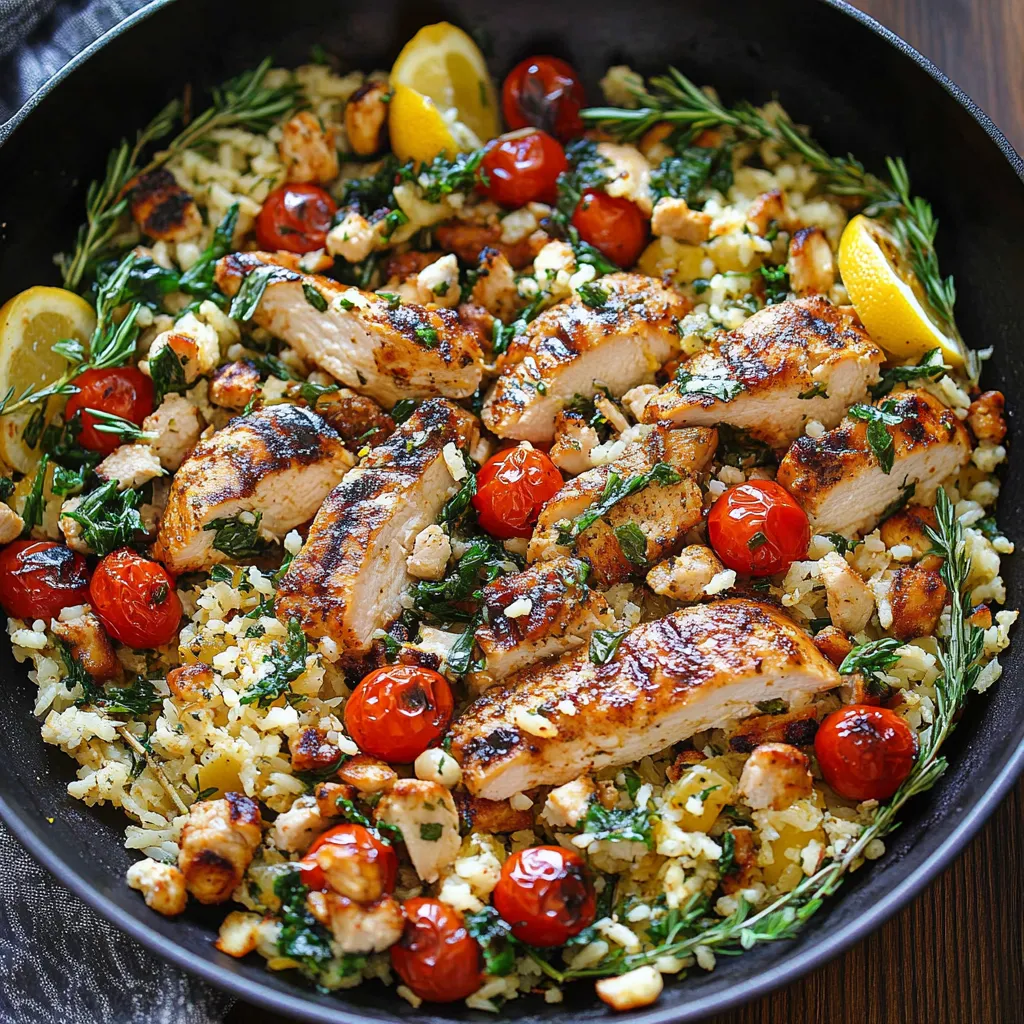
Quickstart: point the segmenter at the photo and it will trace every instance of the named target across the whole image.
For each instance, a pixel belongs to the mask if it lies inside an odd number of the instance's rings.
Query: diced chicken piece
[[[753,200],[747,212],[746,228],[749,233],[763,237],[769,230],[773,222],[782,228],[787,230],[792,218],[785,196],[781,190],[775,189],[759,195]]]
[[[532,809],[514,810],[508,801],[492,801],[474,797],[461,789],[454,794],[464,832],[509,833],[531,828],[534,822]]]
[[[440,747],[432,747],[425,750],[416,757],[413,766],[414,772],[417,778],[426,781],[435,782],[451,790],[461,783],[461,769],[451,755]]]
[[[395,429],[394,419],[380,407],[378,403],[369,397],[356,394],[343,388],[340,392],[323,396],[316,402],[316,411],[328,424],[336,430],[349,450],[355,452],[381,444],[388,439]]]
[[[260,928],[263,918],[260,914],[232,911],[221,923],[218,933],[218,938],[214,944],[219,951],[237,958],[242,958],[255,950],[259,944]]]
[[[168,394],[160,406],[143,421],[143,431],[157,435],[150,443],[164,468],[173,471],[178,469],[191,449],[198,442],[202,429],[198,409],[180,394]]]
[[[811,795],[813,789],[809,757],[793,746],[783,743],[768,743],[757,746],[744,764],[737,791],[739,796],[753,809],[783,810],[797,800]]]
[[[416,277],[416,281],[420,302],[424,304],[429,303],[450,308],[459,305],[461,294],[458,261],[452,253],[439,258],[420,271]]]
[[[195,663],[176,667],[170,670],[166,676],[172,699],[181,704],[207,703],[213,695],[215,684],[215,674],[211,667],[203,663]]]
[[[880,535],[883,542],[888,548],[904,545],[912,548],[914,558],[921,558],[928,554],[934,546],[934,542],[928,534],[927,529],[937,530],[938,524],[934,509],[916,504],[909,504],[885,520],[880,527]]]
[[[610,181],[604,187],[608,195],[625,198],[636,204],[647,217],[651,215],[653,207],[653,196],[650,190],[650,165],[639,149],[632,145],[607,142],[599,142],[597,146],[597,154],[609,163],[601,169]]]
[[[1000,391],[987,391],[974,400],[969,407],[967,421],[978,442],[988,442],[999,445],[1005,438],[1008,430],[1004,415],[1005,399]]]
[[[705,595],[705,589],[714,577],[723,572],[725,567],[712,550],[704,545],[688,545],[677,555],[653,567],[647,575],[647,583],[656,594],[677,600],[691,602],[701,600]]]
[[[640,421],[645,407],[660,391],[656,384],[644,384],[631,389],[621,396],[621,404],[635,420]]]
[[[490,352],[492,345],[495,319],[486,309],[473,303],[462,303],[456,308],[462,322],[475,336],[483,351]]]
[[[328,278],[302,274],[280,267],[273,271],[254,315],[254,322],[290,344],[304,358],[355,391],[371,396],[389,408],[399,399],[444,395],[454,398],[468,397],[476,391],[482,378],[482,353],[474,335],[463,325],[454,310],[393,304],[378,295],[347,288]],[[275,264],[261,253],[240,253],[225,257],[217,264],[216,283],[226,294],[234,295],[250,272]],[[322,312],[307,299],[304,289],[314,288],[329,306]]]
[[[261,380],[259,372],[254,363],[248,360],[241,360],[224,364],[215,370],[209,386],[209,398],[212,403],[223,408],[239,411],[244,409],[260,389]]]
[[[471,293],[471,301],[484,308],[495,317],[505,321],[513,320],[521,303],[516,285],[515,272],[507,257],[495,248],[487,247],[481,253],[477,270],[478,276]]]
[[[122,445],[106,456],[96,467],[95,472],[100,479],[106,481],[116,481],[120,490],[131,488],[139,488],[149,481],[164,474],[158,454],[148,444],[134,443]]]
[[[212,371],[220,361],[220,338],[214,327],[202,321],[192,312],[187,312],[169,329],[162,332],[154,339],[147,355],[146,370],[152,374],[152,366],[161,352],[169,348],[179,366],[185,383],[190,384]]]
[[[58,619],[53,621],[52,632],[68,646],[71,655],[94,680],[102,682],[120,675],[121,665],[110,640],[100,621],[92,611],[86,610],[79,615],[68,620]]]
[[[21,516],[5,503],[0,503],[0,545],[7,544],[21,536],[24,529],[24,521]]]
[[[176,916],[185,910],[187,903],[187,895],[184,877],[176,866],[146,858],[131,865],[126,874],[126,880],[130,888],[142,892],[146,905],[164,916]]]
[[[279,585],[276,601],[277,613],[284,618],[298,616],[309,635],[332,637],[347,654],[365,654],[370,648],[374,631],[392,622],[402,612],[402,595],[412,581],[406,565],[416,537],[425,527],[434,523],[455,482],[443,453],[444,446],[451,443],[463,449],[471,445],[477,426],[472,416],[445,399],[426,401],[385,443],[371,450],[356,469],[351,470],[323,504],[312,525],[306,542]]]
[[[407,558],[407,569],[410,575],[420,579],[437,580],[442,578],[452,551],[450,540],[442,528],[436,524],[431,524],[423,529],[416,537],[412,554]]]
[[[737,825],[726,830],[733,836],[733,868],[722,876],[722,887],[725,894],[730,895],[750,886],[754,879],[754,873],[757,867],[757,852],[752,828]]]
[[[808,746],[813,742],[818,726],[815,709],[811,707],[780,713],[759,715],[740,721],[729,740],[730,749],[742,753],[750,753],[759,745],[771,742],[782,742],[795,746]]]
[[[917,567],[898,568],[893,576],[888,596],[892,612],[891,632],[898,639],[906,641],[935,633],[940,616],[949,596],[948,591],[937,569]]]
[[[381,237],[379,224],[370,223],[357,209],[350,209],[343,212],[341,218],[327,234],[325,241],[326,249],[331,256],[339,256],[351,263],[359,263],[366,259],[383,241]]]
[[[331,181],[338,176],[339,166],[334,127],[325,124],[310,111],[299,111],[282,126],[278,148],[281,159],[285,166],[286,179],[290,182],[323,184]]]
[[[604,597],[586,585],[588,568],[583,562],[570,558],[558,558],[497,579],[483,589],[487,625],[477,629],[476,640],[485,657],[485,667],[472,677],[474,689],[482,690],[539,661],[583,645],[595,629],[613,629],[614,617]]]
[[[344,816],[343,806],[340,801],[353,801],[358,795],[358,791],[351,785],[333,782],[319,782],[314,788],[314,794],[321,817],[325,819],[331,819]]]
[[[226,901],[242,879],[261,841],[261,815],[257,803],[243,794],[231,792],[221,799],[196,802],[190,809],[188,819],[182,829],[179,845],[178,867],[184,877],[188,891],[201,903],[214,904]]]
[[[835,282],[835,268],[831,245],[821,228],[799,228],[793,235],[789,243],[788,262],[791,289],[799,296],[819,294],[827,294]]]
[[[829,625],[815,634],[813,638],[815,645],[822,654],[838,668],[853,648],[852,642],[843,630],[833,625]]]
[[[289,744],[292,768],[297,772],[325,772],[333,766],[339,766],[342,760],[342,752],[336,744],[329,741],[325,730],[314,727],[307,727],[290,739]]]
[[[316,798],[310,795],[300,797],[295,801],[290,809],[278,815],[269,831],[269,836],[275,847],[282,852],[304,854],[316,838],[332,824],[321,816]]]
[[[172,173],[165,168],[158,168],[135,179],[130,183],[127,192],[132,217],[141,232],[150,238],[171,242],[181,242],[197,236],[203,229],[203,221],[193,197],[177,183]]]
[[[397,778],[397,773],[386,763],[368,755],[358,754],[345,762],[341,767],[338,774],[344,783],[350,785],[366,797],[386,791]]]
[[[719,335],[705,349],[682,363],[675,379],[643,408],[643,422],[667,422],[675,426],[727,423],[778,449],[797,438],[811,419],[830,427],[838,423],[850,405],[865,398],[869,386],[877,381],[884,354],[870,339],[855,315],[846,307],[838,308],[818,296],[770,305],[751,316],[738,330]]]
[[[607,304],[594,308],[576,297],[545,310],[511,343],[502,371],[488,395],[481,415],[486,426],[498,435],[539,443],[553,439],[556,413],[576,396],[593,397],[601,386],[617,397],[641,384],[653,381],[655,372],[679,350],[678,320],[690,311],[690,302],[656,280],[639,274],[619,273],[601,277],[600,285],[608,295]]]
[[[603,586],[624,580],[644,567],[629,560],[622,541],[635,531],[622,529],[634,524],[645,537],[645,564],[658,561],[681,547],[685,534],[702,519],[700,488],[694,478],[713,456],[717,443],[717,431],[704,428],[676,431],[658,428],[627,448],[620,457],[608,465],[598,466],[567,482],[542,508],[528,550],[528,561],[544,560],[571,553],[590,562],[595,582]],[[580,533],[574,541],[561,542],[566,526],[600,500],[613,473],[622,481],[651,472],[658,463],[665,463],[681,477],[676,483],[660,483],[656,480],[613,505],[608,512]]]
[[[351,149],[359,156],[371,156],[384,150],[387,145],[388,96],[389,90],[387,83],[375,80],[365,82],[349,99],[344,111],[345,131]]]
[[[830,552],[820,560],[821,578],[825,588],[828,612],[833,624],[848,633],[857,633],[864,629],[875,609],[875,602],[871,591],[861,576],[849,564],[844,557],[835,552]]]
[[[556,414],[554,422],[554,441],[549,451],[549,455],[553,463],[561,470],[571,475],[579,475],[592,467],[591,453],[600,443],[600,438],[597,432],[582,413],[569,409],[563,409]]]
[[[609,425],[619,436],[629,428],[630,424],[615,401],[603,394],[599,394],[594,396],[594,408],[607,421]]]
[[[364,906],[336,893],[314,891],[307,896],[307,906],[315,918],[331,931],[335,942],[344,954],[365,954],[384,951],[398,941],[404,929],[405,920],[401,905],[390,896],[386,896],[374,903]]]
[[[214,547],[219,528],[242,515],[259,516],[259,534],[279,538],[311,518],[354,460],[337,435],[315,412],[297,406],[281,403],[232,420],[224,429],[197,444],[175,475],[153,553],[174,573],[198,570],[224,560],[229,556]]]
[[[387,882],[387,866],[371,851],[359,848],[355,845],[325,844],[309,857],[321,868],[330,887],[340,895],[362,903],[369,903],[380,899],[385,893]]]
[[[911,495],[928,503],[938,486],[967,462],[972,451],[967,431],[954,413],[926,391],[906,390],[890,397],[892,413],[901,417],[900,424],[886,427],[893,442],[891,472],[885,473],[867,438],[868,423],[847,418],[841,425],[817,438],[805,437],[797,439],[780,463],[777,479],[797,500],[807,513],[814,533],[836,532],[848,537],[871,530],[888,509]]]
[[[651,228],[654,235],[660,237],[668,237],[693,245],[699,245],[708,240],[712,221],[711,215],[704,212],[690,209],[685,199],[665,197],[658,200],[654,207]]]
[[[436,881],[443,870],[454,861],[460,847],[458,812],[453,798],[448,789],[436,783],[415,779],[400,779],[382,796],[375,809],[376,820],[395,826],[400,830],[411,861],[420,879],[428,883]]]
[[[465,783],[471,794],[501,800],[539,785],[558,786],[589,770],[630,763],[707,729],[719,727],[756,709],[757,702],[775,698],[794,699],[839,686],[840,678],[834,667],[817,651],[807,634],[775,607],[743,598],[690,606],[629,631],[608,663],[594,665],[586,650],[564,654],[556,663],[528,669],[517,681],[491,690],[479,697],[451,727],[452,751],[462,766]],[[525,730],[523,721],[543,704],[549,728],[545,737]]]
[[[597,790],[593,778],[587,773],[571,781],[553,789],[549,792],[544,809],[544,819],[554,827],[563,826],[575,827],[586,817],[591,805],[597,798]]]
[[[496,224],[488,226],[457,222],[440,225],[435,232],[438,244],[444,249],[455,254],[463,263],[473,266],[477,263],[482,252],[489,247],[495,249],[504,255],[513,268],[521,269],[532,261],[548,239],[541,233],[536,233],[539,237],[532,235],[526,239],[513,243],[502,243],[502,227]]]

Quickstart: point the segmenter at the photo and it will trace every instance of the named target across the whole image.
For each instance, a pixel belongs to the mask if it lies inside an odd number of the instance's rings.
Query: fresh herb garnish
[[[138,509],[142,496],[138,491],[128,488],[118,491],[118,481],[111,480],[86,495],[75,508],[61,514],[80,524],[82,540],[98,555],[103,556],[121,547],[134,543],[137,535],[146,532]]]
[[[319,312],[325,312],[328,307],[327,301],[317,287],[305,280],[302,285],[303,294],[307,302],[315,309]]]
[[[155,440],[158,435],[152,432],[146,432],[138,425],[131,421],[111,413],[91,408],[85,409],[95,421],[92,425],[97,432],[110,434],[115,436],[120,444],[128,444],[143,440]]]
[[[262,512],[243,512],[234,517],[217,518],[209,522],[203,527],[204,531],[216,531],[212,547],[233,559],[239,560],[253,556],[263,549],[263,543],[259,535],[259,527],[262,517]]]
[[[879,406],[856,404],[849,409],[847,415],[851,417],[868,423],[866,439],[883,472],[888,475],[893,468],[895,452],[893,439],[888,427],[903,423],[903,416],[896,412],[897,404],[894,400],[887,400]]]
[[[755,706],[760,713],[773,715],[786,713],[789,707],[788,703],[784,700],[780,698],[775,698],[757,702],[756,701]]]
[[[428,822],[426,823],[421,823],[419,829],[420,838],[425,841],[439,841],[443,832],[443,825],[439,822]]]
[[[827,388],[824,382],[820,381],[816,381],[812,386],[797,395],[799,400],[808,400],[816,398],[828,398]]]
[[[395,404],[391,412],[391,416],[396,426],[405,422],[412,415],[416,408],[416,400],[412,399],[399,399]]]
[[[636,523],[627,523],[615,527],[613,531],[623,555],[628,561],[639,568],[647,567],[647,539],[641,528]]]
[[[868,642],[854,647],[839,666],[839,673],[845,675],[861,672],[871,683],[882,686],[886,685],[882,676],[886,670],[900,660],[900,656],[897,652],[904,645],[894,637],[885,637],[878,640]]]
[[[229,307],[228,315],[233,319],[240,322],[249,322],[255,313],[271,280],[282,275],[282,269],[275,265],[263,264],[250,271],[243,280]]]
[[[642,842],[651,850],[654,845],[651,827],[650,814],[646,808],[635,807],[630,809],[607,809],[596,799],[591,801],[584,819],[584,832],[593,836],[597,840]]]
[[[298,867],[285,870],[274,881],[274,892],[281,902],[279,914],[282,926],[277,941],[277,950],[281,955],[301,964],[305,972],[314,977],[321,972],[334,957],[330,933],[319,924],[308,909],[306,901],[309,889],[302,883]]]
[[[790,278],[785,266],[761,266],[758,271],[764,281],[765,299],[765,305],[769,306],[783,302],[787,299],[790,289]]]
[[[578,287],[577,292],[582,302],[586,305],[592,308],[599,308],[603,307],[607,304],[609,296],[609,292],[604,288],[592,281],[584,283]]]
[[[838,554],[844,555],[853,550],[863,542],[860,540],[850,539],[840,534],[830,532],[825,535],[835,549]]]
[[[306,671],[306,659],[309,652],[309,647],[299,619],[293,617],[288,623],[286,640],[283,645],[277,642],[272,643],[270,654],[263,661],[271,666],[271,670],[248,688],[241,697],[240,704],[255,704],[259,707],[267,707],[284,694],[288,694],[289,702],[295,702],[304,699],[290,693],[290,685]]]
[[[470,936],[476,940],[482,950],[484,973],[494,976],[505,976],[511,973],[515,967],[515,947],[518,943],[511,934],[511,929],[492,905],[485,905],[481,910],[465,915],[466,928]]]
[[[629,629],[614,631],[598,629],[591,634],[589,646],[589,660],[596,665],[606,665],[613,659],[622,640],[629,633]]]
[[[700,209],[706,197],[706,191],[709,187],[725,195],[732,184],[732,146],[728,145],[717,148],[710,148],[686,145],[678,149],[676,155],[667,158],[651,171],[650,188],[656,200],[665,197],[684,199],[691,208]]]
[[[725,377],[693,375],[681,367],[676,371],[674,379],[679,388],[680,392],[687,394],[701,394],[716,398],[724,402],[730,401],[746,388],[741,381]]]
[[[218,291],[214,283],[214,274],[217,261],[232,251],[239,210],[239,205],[236,201],[230,207],[215,229],[210,243],[191,266],[180,276],[179,289],[200,299],[213,297]]]
[[[913,365],[891,367],[882,371],[880,380],[869,389],[873,398],[877,400],[890,392],[897,383],[910,383],[921,380],[936,380],[951,370],[950,366],[945,363],[941,349],[935,348],[925,354],[920,363]]]

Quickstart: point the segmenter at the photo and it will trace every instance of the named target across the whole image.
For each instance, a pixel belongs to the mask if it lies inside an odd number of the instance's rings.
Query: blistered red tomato
[[[444,677],[435,671],[418,666],[400,664],[381,667],[365,676],[352,693],[345,707],[346,729],[362,751],[390,762],[410,763],[442,735],[450,722],[454,706],[451,689]]]
[[[493,895],[493,903],[503,919],[509,924],[513,935],[522,942],[539,947],[560,946],[592,923],[596,914],[595,892],[581,855],[557,846],[536,846],[519,851],[506,860]]]
[[[111,636],[129,646],[141,649],[153,648],[166,644],[176,636],[182,613],[182,606],[172,577],[160,563],[150,560],[127,548],[122,548],[104,557],[94,571],[89,587],[89,599],[94,610]]]
[[[121,443],[118,433],[100,430],[101,422],[88,409],[114,415],[140,426],[145,418],[153,412],[155,396],[152,379],[133,367],[122,367],[105,370],[87,370],[72,381],[79,391],[68,399],[64,415],[69,422],[76,413],[80,413],[81,427],[78,437],[79,444],[89,450],[107,454],[115,450]]]
[[[647,243],[649,235],[649,222],[641,210],[629,200],[597,190],[588,190],[584,194],[572,217],[572,223],[583,240],[591,244],[610,260],[623,268],[631,267],[639,258]]]
[[[319,850],[328,845],[338,847],[361,862],[361,872],[364,876],[371,870],[376,871],[380,884],[381,894],[390,894],[394,889],[397,880],[398,862],[394,849],[360,824],[346,823],[330,829],[313,842],[306,854],[299,863],[301,881],[311,890],[323,890],[329,886],[316,855]]]
[[[724,564],[732,570],[757,576],[771,575],[788,568],[791,563],[806,556],[810,539],[810,528],[806,513],[784,487],[772,481],[751,480],[728,488],[710,509],[707,522],[708,537],[711,545]]]
[[[541,507],[562,487],[563,478],[548,456],[540,450],[518,446],[498,453],[488,460],[477,474],[476,491],[471,503],[477,512],[479,525],[490,534],[501,539],[530,536]]]
[[[480,165],[488,183],[481,189],[492,200],[506,207],[520,207],[530,202],[554,203],[557,197],[556,186],[558,176],[569,167],[565,153],[557,140],[542,130],[523,129],[500,137],[490,145]]]
[[[815,751],[824,779],[833,790],[850,800],[883,800],[893,795],[911,772],[918,748],[916,736],[906,721],[889,709],[865,705],[851,705],[826,716],[815,736]]]
[[[269,194],[256,220],[256,238],[260,247],[267,250],[284,250],[301,254],[323,248],[338,207],[330,194],[318,185],[293,183],[279,187]]]
[[[540,128],[563,142],[581,134],[584,126],[578,114],[586,102],[585,92],[576,70],[564,60],[549,56],[535,56],[520,62],[507,76],[502,87],[502,102],[504,118],[509,128],[514,129],[531,126]]]
[[[407,986],[421,999],[432,1002],[450,1002],[464,999],[479,988],[483,980],[481,950],[476,940],[469,935],[462,915],[449,905],[431,898],[415,898],[404,901],[403,908],[407,919],[402,937],[390,950],[392,967]]]
[[[19,540],[9,544],[0,551],[0,604],[8,615],[27,620],[41,619],[47,622],[58,615],[63,608],[88,602],[89,596],[87,566],[84,557],[57,543],[26,540]]]

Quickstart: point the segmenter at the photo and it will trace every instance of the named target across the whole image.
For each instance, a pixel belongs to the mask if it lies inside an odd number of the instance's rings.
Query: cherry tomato
[[[500,137],[490,145],[481,163],[489,183],[481,189],[492,200],[504,206],[516,208],[533,201],[554,204],[557,198],[556,185],[558,176],[569,167],[565,153],[560,143],[542,130],[523,129]]]
[[[530,537],[541,507],[563,486],[563,477],[544,451],[518,446],[498,453],[488,460],[477,475],[477,488],[472,503],[477,512],[480,526],[496,538]]]
[[[438,672],[418,666],[399,664],[381,667],[365,676],[352,693],[345,707],[346,728],[361,750],[373,756],[395,763],[411,763],[444,733],[452,717],[454,703],[449,683]]]
[[[753,480],[728,488],[710,509],[707,522],[708,538],[717,555],[728,568],[756,576],[770,575],[786,569],[792,562],[806,557],[810,538],[809,522],[802,508],[782,486],[772,481]]]
[[[328,888],[328,884],[316,857],[316,852],[327,844],[347,848],[364,862],[375,865],[380,873],[383,892],[389,894],[393,891],[397,880],[398,860],[394,849],[376,836],[364,826],[352,823],[346,823],[330,829],[313,842],[307,853],[299,863],[301,881],[311,890],[322,890]]]
[[[145,649],[164,645],[176,636],[182,613],[182,606],[175,589],[174,579],[160,563],[148,559],[127,548],[122,548],[104,557],[95,570],[89,586],[90,603],[107,630],[115,639],[131,647]]]
[[[108,370],[87,370],[72,381],[79,391],[68,399],[64,415],[66,421],[70,421],[77,411],[81,413],[81,428],[77,439],[84,448],[105,454],[114,451],[121,443],[118,434],[97,430],[98,419],[86,410],[91,409],[115,415],[140,426],[145,418],[153,412],[155,397],[152,380],[135,367],[122,367]]]
[[[596,899],[594,889],[581,855],[557,846],[539,846],[522,850],[512,855],[505,863],[493,895],[493,904],[510,927],[513,935],[522,942],[539,947],[560,946],[592,923],[596,914]]]
[[[916,736],[906,721],[889,709],[865,705],[852,705],[827,715],[815,735],[815,750],[825,781],[840,795],[852,800],[883,800],[893,795],[912,770],[918,747]]]
[[[629,200],[622,197],[613,197],[600,190],[588,190],[584,194],[572,217],[572,223],[584,241],[588,242],[619,266],[623,268],[631,267],[641,255],[647,243],[649,232],[648,220],[637,206]]]
[[[8,615],[30,621],[40,618],[48,623],[65,607],[86,603],[89,599],[88,573],[84,557],[57,543],[20,540],[9,544],[0,551],[0,605]]]
[[[256,220],[255,230],[258,245],[265,250],[284,250],[301,254],[324,247],[327,233],[331,228],[337,206],[329,193],[316,185],[292,183],[279,187],[268,195]]]
[[[584,127],[578,111],[586,104],[585,92],[575,69],[565,61],[552,56],[536,56],[527,59],[515,66],[505,79],[502,90],[502,104],[505,121],[511,130],[531,126],[540,128],[564,142],[582,133]]]
[[[452,907],[435,899],[419,897],[406,900],[402,906],[407,919],[403,935],[390,950],[392,966],[407,986],[420,998],[432,1002],[451,1002],[463,999],[475,992],[482,985],[481,951],[477,941],[469,935],[462,915]]]

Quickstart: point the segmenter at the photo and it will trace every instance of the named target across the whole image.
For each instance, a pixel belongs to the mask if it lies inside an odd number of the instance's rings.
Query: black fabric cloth
[[[231,998],[161,961],[97,915],[38,865],[4,826],[0,824],[0,1024],[215,1024],[223,1019],[232,1002]],[[143,0],[0,0],[0,125],[9,119],[37,90],[73,56],[122,19],[147,4]]]

